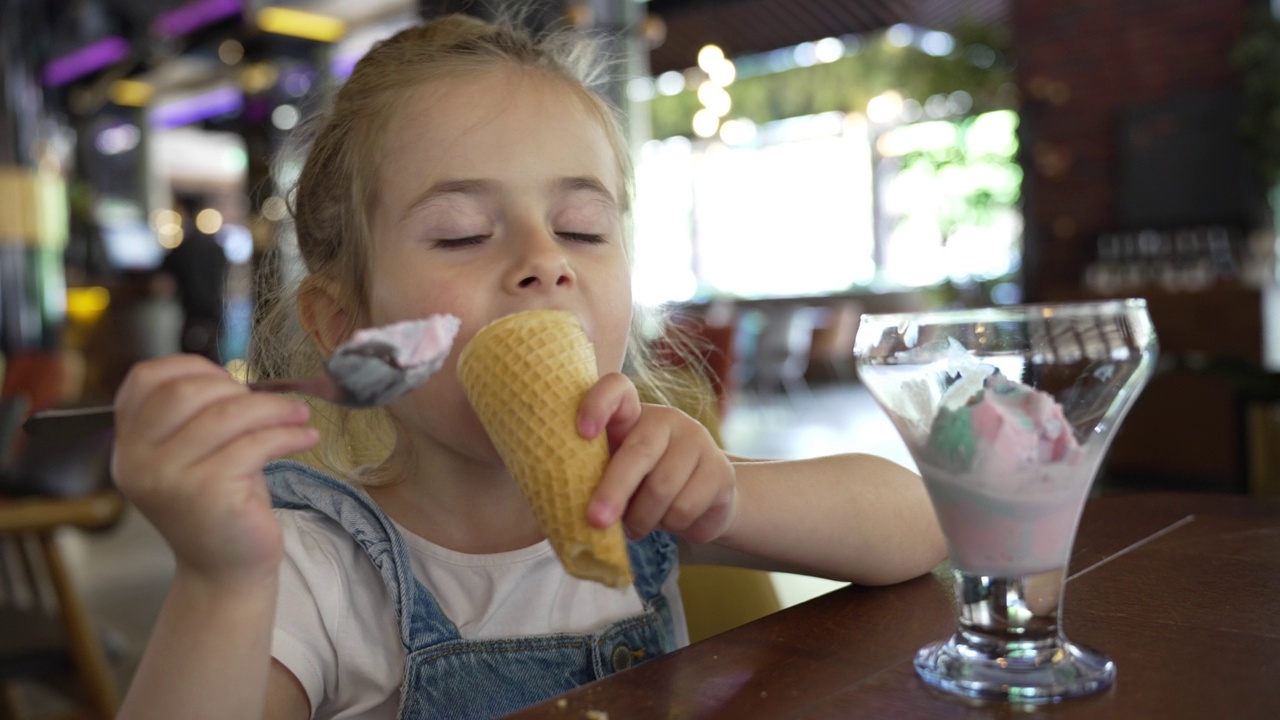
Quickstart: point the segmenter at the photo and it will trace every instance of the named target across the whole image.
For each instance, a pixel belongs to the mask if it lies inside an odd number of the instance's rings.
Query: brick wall
[[[1228,56],[1244,29],[1246,16],[1256,0],[1012,0],[1012,22],[1017,83],[1022,94],[1022,142],[1027,245],[1025,272],[1028,299],[1051,299],[1078,286],[1084,265],[1091,259],[1098,233],[1128,229],[1120,226],[1122,124],[1125,114],[1184,93],[1233,89],[1238,81]]]

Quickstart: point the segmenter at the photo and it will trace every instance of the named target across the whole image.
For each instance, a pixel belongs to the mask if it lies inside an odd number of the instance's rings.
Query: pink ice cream
[[[988,377],[982,389],[955,411],[943,406],[933,423],[929,436],[929,450],[939,464],[955,471],[971,471],[989,475],[1007,476],[1020,470],[1061,462],[1071,462],[1079,447],[1060,406],[1049,394],[1009,380],[998,374]]]
[[[460,325],[460,319],[451,315],[434,315],[424,319],[405,321],[383,326],[356,330],[343,347],[360,345],[373,341],[386,343],[394,349],[394,358],[399,367],[410,373],[428,368],[430,373],[438,368],[448,354]]]
[[[953,565],[959,569],[978,574],[1007,577],[1026,575],[1061,568],[1066,564],[1077,519],[1090,478],[1076,466],[1084,454],[1060,406],[1050,395],[993,373],[980,382],[969,382],[958,390],[974,393],[967,398],[946,397],[926,436],[913,450],[950,545]]]
[[[337,349],[327,363],[327,369],[345,394],[348,404],[357,407],[374,407],[393,401],[421,385],[444,364],[460,326],[460,320],[452,315],[434,315],[424,319],[407,321],[357,331]]]

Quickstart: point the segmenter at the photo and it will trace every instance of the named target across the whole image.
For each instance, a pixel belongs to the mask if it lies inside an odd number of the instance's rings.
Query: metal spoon
[[[366,408],[379,407],[394,401],[424,383],[444,362],[448,348],[426,361],[405,365],[400,362],[396,347],[389,342],[374,337],[341,345],[326,363],[325,372],[306,378],[268,380],[249,383],[250,389],[257,391],[306,394],[350,408]],[[108,430],[114,425],[114,406],[107,405],[81,408],[48,410],[32,414],[24,423],[23,429],[31,435],[56,430],[67,436],[76,436]]]
[[[362,343],[341,346],[327,362],[325,372],[307,378],[267,380],[249,383],[250,389],[257,391],[307,394],[329,402],[353,408],[367,408],[378,407],[392,402],[424,382],[438,366],[438,361],[425,374],[420,371],[421,366],[403,367],[397,359],[395,347],[385,341],[369,340]]]

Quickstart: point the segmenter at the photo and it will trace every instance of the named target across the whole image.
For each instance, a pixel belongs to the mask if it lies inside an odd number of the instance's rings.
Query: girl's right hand
[[[278,394],[252,392],[217,365],[199,356],[183,355],[142,362],[132,368],[116,396],[116,435],[110,470],[119,488],[157,528],[174,551],[179,569],[228,590],[272,576],[283,554],[281,531],[272,511],[262,471],[269,460],[310,448],[317,442],[317,431],[307,426],[308,408],[303,402]]]

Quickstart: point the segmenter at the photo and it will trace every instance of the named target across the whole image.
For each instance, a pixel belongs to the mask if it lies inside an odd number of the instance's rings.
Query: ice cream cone
[[[587,522],[587,506],[609,462],[609,447],[604,433],[588,441],[577,432],[577,415],[583,395],[599,379],[593,348],[574,315],[561,311],[538,310],[505,316],[483,328],[462,350],[457,365],[458,378],[498,452],[521,487],[560,560],[571,575],[618,588],[633,582],[621,523],[600,530]]]

